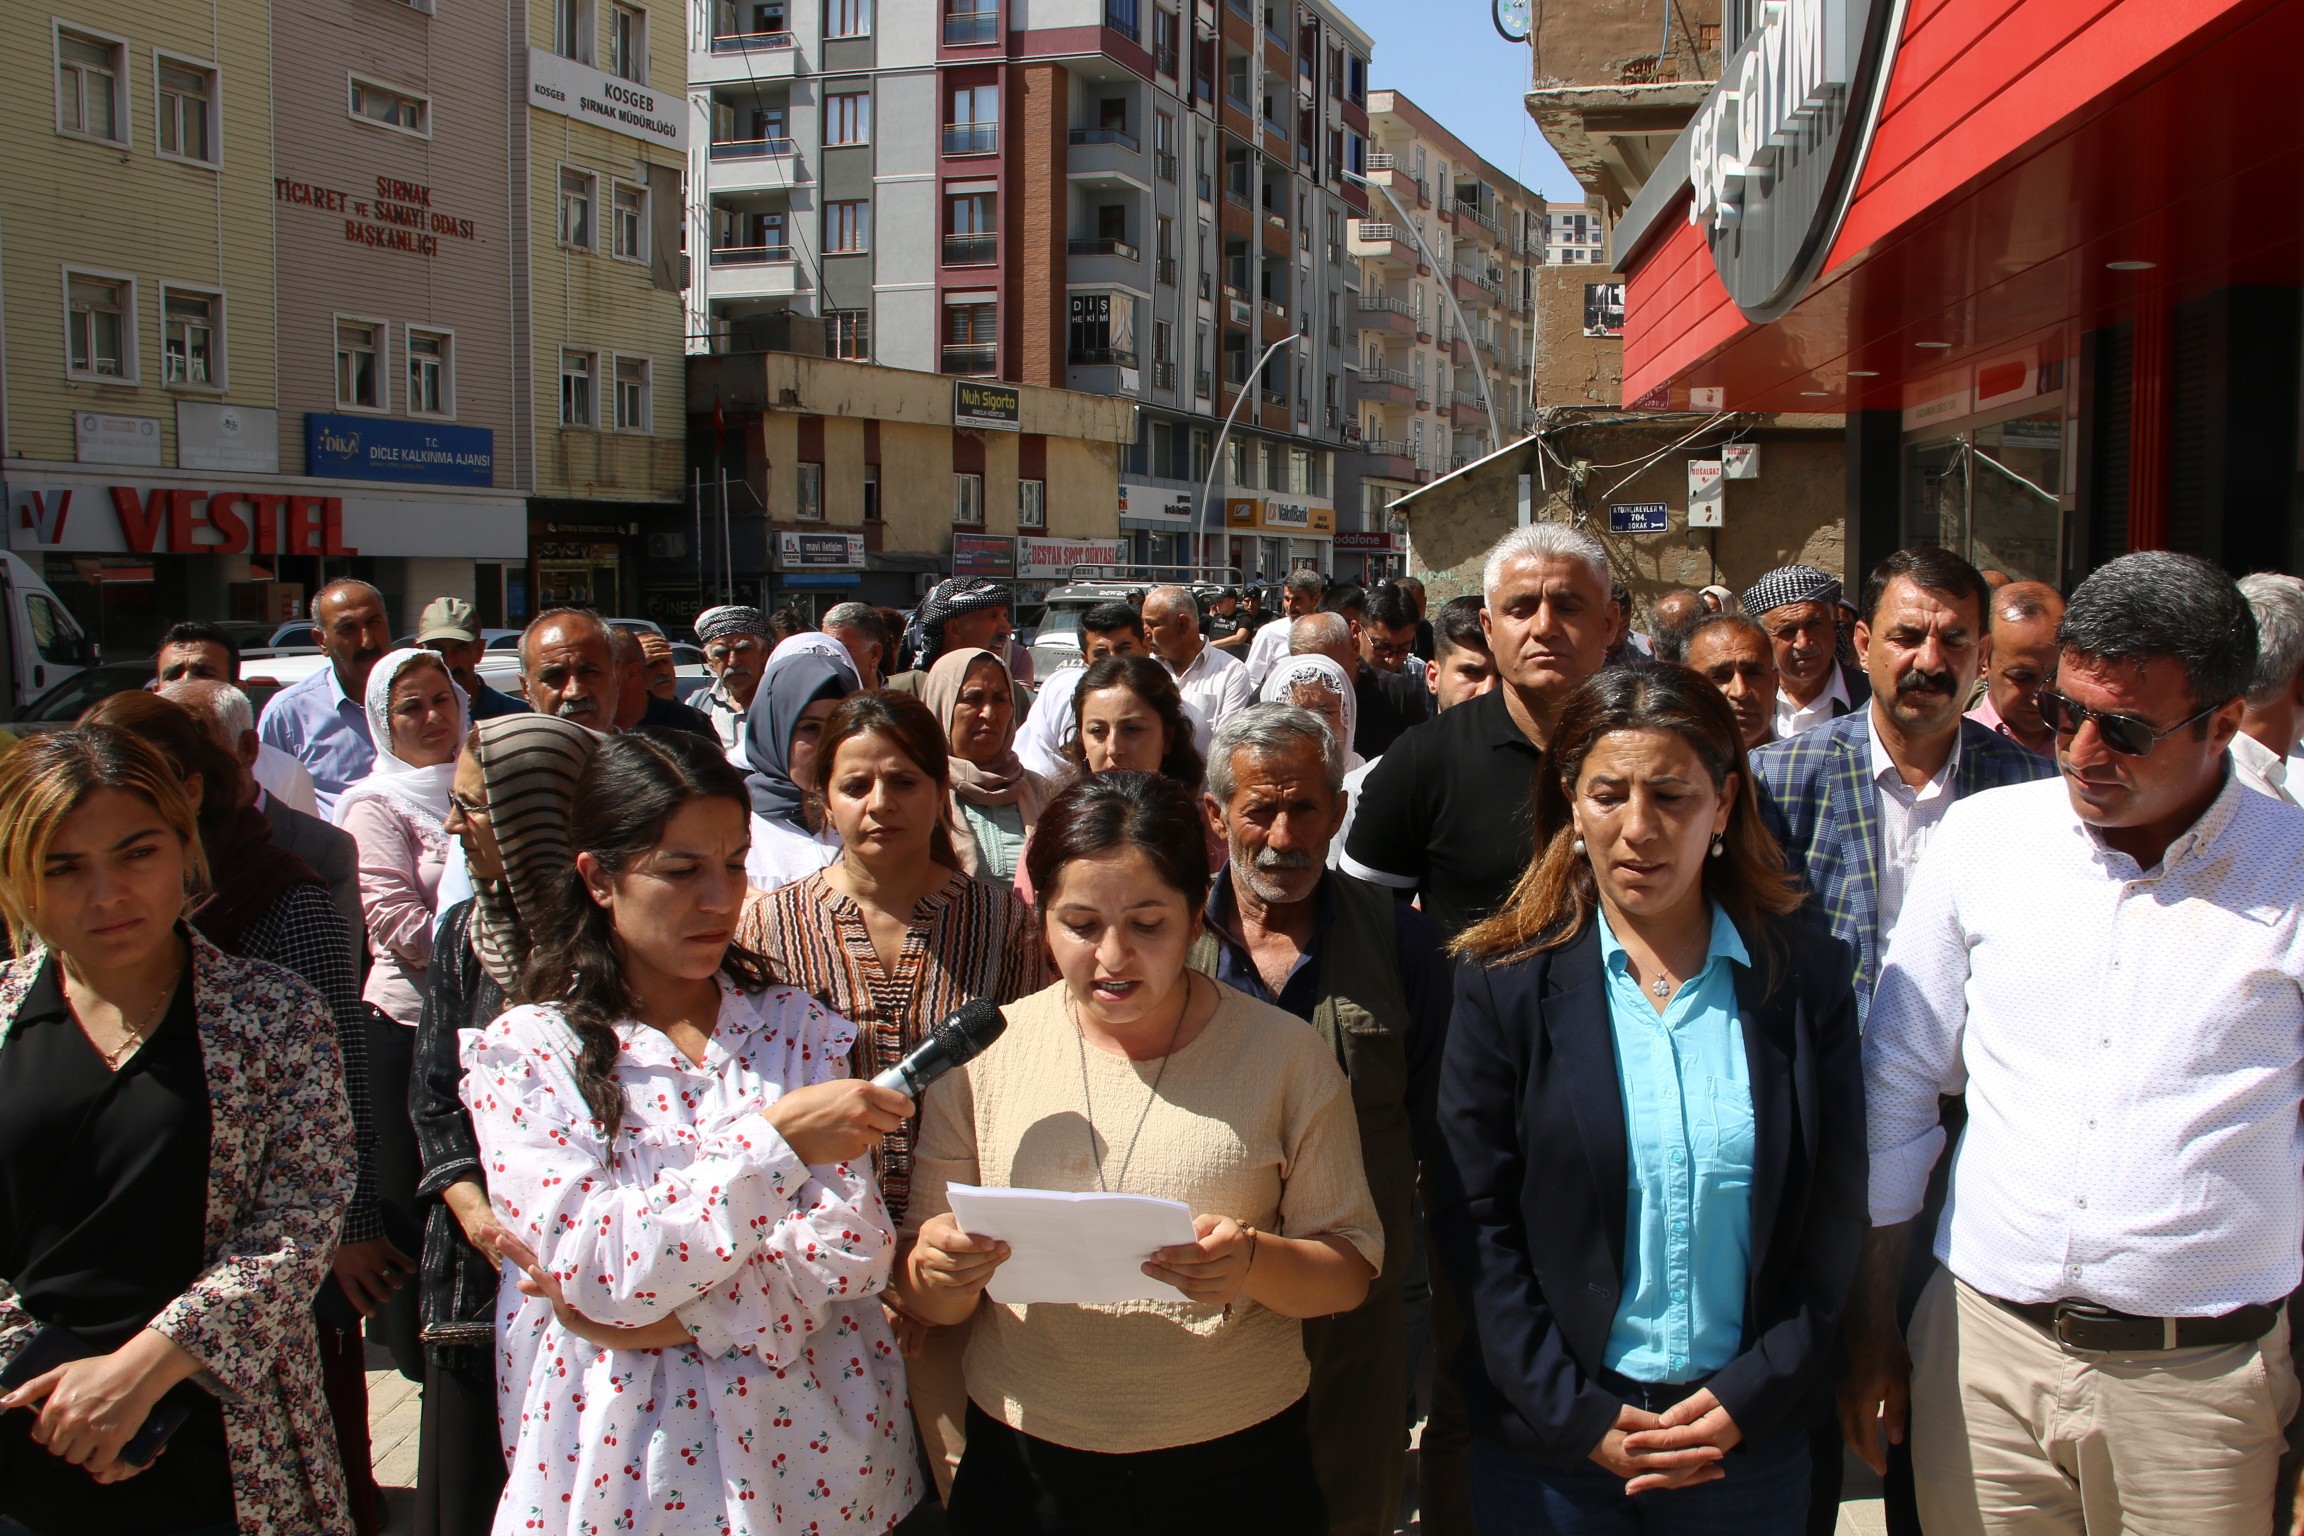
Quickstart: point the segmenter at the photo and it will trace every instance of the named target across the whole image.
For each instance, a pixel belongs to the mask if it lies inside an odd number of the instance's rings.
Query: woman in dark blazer
[[[1462,964],[1438,1103],[1443,1149],[1430,1172],[1436,1242],[1470,1320],[1458,1362],[1473,1420],[1472,1496],[1481,1533],[1801,1532],[1808,1500],[1810,1427],[1829,1411],[1840,1315],[1867,1223],[1865,1138],[1857,1023],[1846,946],[1783,920],[1800,898],[1761,822],[1734,719],[1723,697],[1694,671],[1647,663],[1607,670],[1587,682],[1564,709],[1535,791],[1538,856],[1500,912],[1456,941]]]

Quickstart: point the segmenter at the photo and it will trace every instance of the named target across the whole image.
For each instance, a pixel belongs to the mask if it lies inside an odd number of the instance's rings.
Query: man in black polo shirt
[[[1511,531],[1491,549],[1482,575],[1486,601],[1481,617],[1502,686],[1399,735],[1367,778],[1341,865],[1348,873],[1420,895],[1422,908],[1447,940],[1495,910],[1532,859],[1532,788],[1542,746],[1570,693],[1602,666],[1616,617],[1605,553],[1595,537],[1564,524],[1540,523]]]
[[[1349,646],[1337,660],[1354,679],[1358,720],[1353,749],[1370,762],[1382,756],[1405,730],[1432,717],[1430,693],[1420,678],[1371,666],[1366,659],[1365,629],[1369,616],[1368,592],[1358,585],[1344,584],[1331,589],[1323,603],[1324,610],[1341,616],[1347,624]]]

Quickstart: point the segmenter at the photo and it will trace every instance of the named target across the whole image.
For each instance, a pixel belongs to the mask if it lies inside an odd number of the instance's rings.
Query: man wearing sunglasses
[[[2304,1276],[2304,956],[2304,811],[2244,788],[2227,761],[2258,661],[2257,622],[2233,580],[2195,557],[2151,551],[2109,562],[2073,592],[2062,627],[2057,670],[2037,696],[2055,739],[2060,782],[2011,787],[1953,807],[1908,896],[1871,1009],[1865,1046],[1872,1222],[1849,1311],[1850,1371],[1840,1393],[1843,1425],[1854,1448],[1878,1466],[1881,1434],[1910,1441],[1921,1520],[1931,1534],[1992,1530],[2258,1532],[2272,1527],[2276,1468],[2299,1393],[2281,1304]],[[1924,1190],[1945,1151],[1938,1096],[1965,1090],[1969,1119],[1949,1158],[1957,1200],[1934,1231],[1912,1232]],[[1910,1242],[1931,1243],[1941,1262],[1905,1332],[1896,1323],[1896,1281]]]

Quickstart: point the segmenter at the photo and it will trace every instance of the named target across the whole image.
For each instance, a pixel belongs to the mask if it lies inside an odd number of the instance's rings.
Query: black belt
[[[2064,1300],[2051,1303],[2021,1303],[1988,1296],[1997,1305],[2049,1334],[2067,1349],[2107,1353],[2159,1352],[2184,1348],[2222,1346],[2255,1341],[2271,1330],[2281,1316],[2278,1306],[2250,1305],[2216,1317],[2161,1318],[2130,1315],[2082,1301]]]

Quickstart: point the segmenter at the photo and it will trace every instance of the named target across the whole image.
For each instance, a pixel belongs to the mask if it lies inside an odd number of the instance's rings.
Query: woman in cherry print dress
[[[741,776],[703,742],[622,735],[602,746],[577,784],[571,824],[576,867],[559,909],[539,925],[518,989],[525,1002],[463,1040],[464,1089],[511,1261],[498,1311],[498,1387],[510,1476],[494,1531],[574,1536],[798,1536],[887,1531],[920,1499],[921,1485],[902,1365],[877,1295],[888,1281],[895,1239],[864,1154],[911,1112],[908,1098],[845,1075],[855,1028],[798,991],[770,985],[758,959],[730,943],[744,898],[748,803]]]

